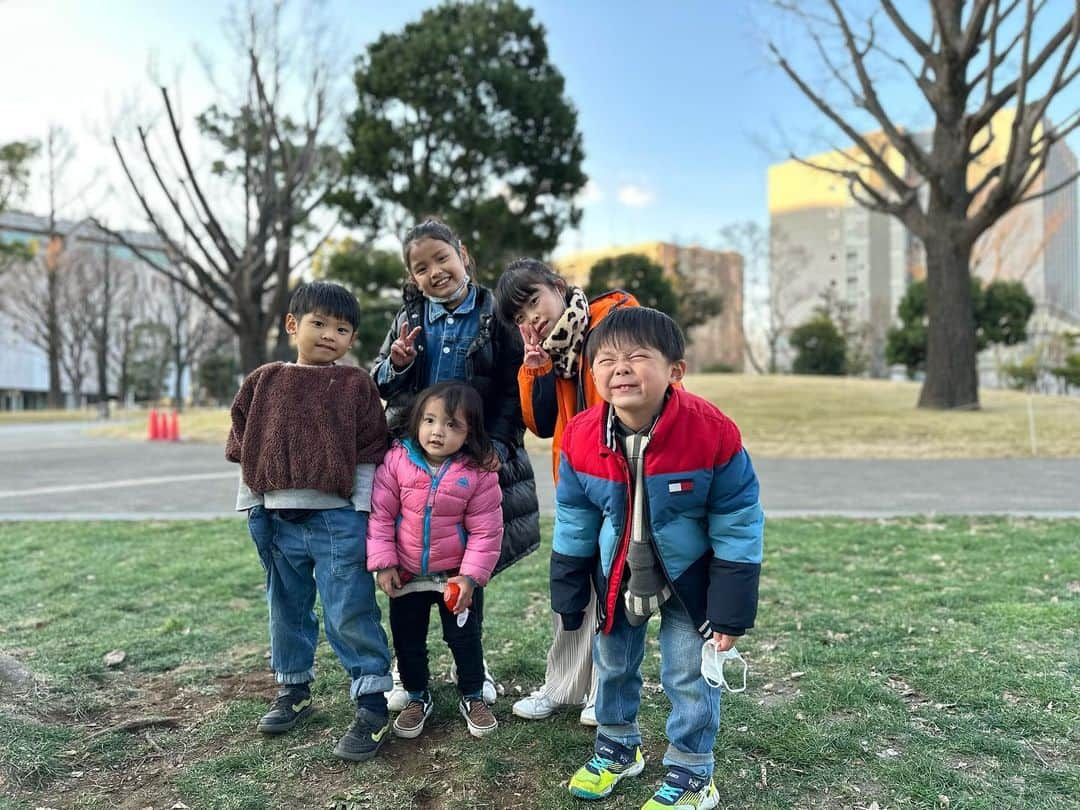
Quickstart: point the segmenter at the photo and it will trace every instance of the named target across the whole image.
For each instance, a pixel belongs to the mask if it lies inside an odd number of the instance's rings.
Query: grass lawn
[[[686,387],[716,403],[737,422],[754,457],[827,458],[995,458],[1032,456],[1028,394],[984,389],[981,393],[981,411],[948,412],[916,410],[919,387],[916,383],[787,375],[766,376],[709,374],[689,376]],[[1042,457],[1080,457],[1080,398],[1039,395],[1029,398],[1034,416],[1036,455]],[[181,436],[186,440],[224,443],[228,428],[228,412],[223,409],[195,409],[180,415]],[[146,417],[91,429],[95,434],[138,439],[146,435]],[[551,442],[527,435],[526,444],[535,451],[549,450]]]
[[[16,411],[0,411],[0,426],[43,423],[47,422],[70,421],[91,421],[98,418],[98,410],[94,409],[47,409]]]
[[[288,736],[265,739],[253,727],[275,690],[267,669],[262,575],[241,522],[0,523],[0,653],[19,659],[39,676],[29,694],[0,688],[0,808],[205,808],[323,807],[332,808],[582,808],[562,784],[590,754],[593,735],[569,712],[542,723],[521,722],[510,714],[511,699],[539,683],[550,633],[544,550],[504,573],[489,587],[486,656],[507,694],[495,708],[502,725],[494,736],[475,741],[454,710],[454,691],[444,678],[450,658],[433,634],[436,713],[418,740],[392,739],[378,758],[362,766],[342,763],[330,751],[352,716],[344,676],[326,645],[319,646],[318,713]],[[716,748],[718,784],[728,807],[1073,808],[1080,790],[1080,522],[959,518],[882,521],[796,520],[769,523],[758,628],[739,646],[752,666],[748,691],[725,697],[723,722]],[[643,712],[647,771],[619,786],[621,798],[599,806],[639,807],[662,777],[663,725],[668,704],[659,689],[655,636],[646,653]],[[125,661],[110,669],[102,656],[123,649]]]

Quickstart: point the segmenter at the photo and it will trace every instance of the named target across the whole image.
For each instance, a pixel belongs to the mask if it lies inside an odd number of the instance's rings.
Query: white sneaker
[[[403,686],[396,664],[392,668],[391,674],[393,679],[393,688],[384,693],[387,699],[388,706],[388,710],[392,712],[399,712],[404,710],[409,702],[409,694]]]
[[[579,720],[580,724],[590,727],[598,727],[598,723],[595,712],[595,700],[590,696],[585,706],[580,713]]]
[[[554,702],[543,692],[538,690],[514,703],[512,707],[512,714],[525,719],[534,720],[544,719],[563,706]]]
[[[484,702],[488,705],[493,705],[496,703],[498,696],[497,688],[495,680],[489,669],[485,659],[484,664],[484,680],[482,688],[482,695]],[[451,661],[449,676],[452,683],[458,684],[456,663]]]

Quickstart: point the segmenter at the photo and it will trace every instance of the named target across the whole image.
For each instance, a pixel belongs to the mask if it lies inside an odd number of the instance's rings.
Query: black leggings
[[[478,587],[474,591],[468,618],[463,627],[457,627],[457,617],[446,608],[441,593],[433,591],[420,591],[389,599],[389,617],[398,668],[404,688],[412,693],[428,690],[430,676],[427,647],[427,639],[431,604],[437,604],[443,630],[443,638],[450,648],[457,668],[458,686],[462,695],[475,695],[481,693],[484,677],[482,638],[483,589]]]

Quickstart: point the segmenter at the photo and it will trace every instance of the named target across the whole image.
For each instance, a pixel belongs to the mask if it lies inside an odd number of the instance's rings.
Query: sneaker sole
[[[618,774],[607,790],[601,793],[590,793],[572,786],[569,787],[569,792],[577,798],[589,800],[597,800],[607,798],[613,791],[616,786],[622,779],[639,775],[644,769],[645,763],[643,758],[640,762],[636,762],[620,774]]]
[[[524,709],[520,709],[516,703],[512,707],[512,714],[520,718],[528,720],[541,720],[549,718],[557,711],[565,707],[559,706],[554,707],[545,713],[530,712]]]
[[[309,716],[314,710],[314,705],[310,705],[301,710],[291,722],[280,724],[263,724],[261,721],[257,726],[257,730],[262,733],[272,735],[284,733],[292,729],[302,720]]]
[[[583,713],[579,717],[579,723],[584,726],[592,728],[597,728],[599,724],[595,717],[595,714],[587,715]]]
[[[393,734],[400,738],[409,739],[413,739],[419,736],[423,731],[427,720],[431,715],[433,711],[433,704],[426,712],[423,718],[418,726],[412,729],[403,729],[398,727],[395,722],[392,727]]]
[[[718,790],[717,790],[706,796],[699,805],[699,810],[711,810],[719,806],[720,800]]]
[[[363,752],[349,752],[341,750],[339,746],[334,749],[333,754],[342,759],[355,762],[361,762],[369,760],[375,757],[390,735],[391,734],[385,733],[372,750]]]
[[[480,727],[475,725],[469,718],[465,710],[459,707],[459,711],[466,720],[469,734],[477,738],[481,738],[495,731],[499,727],[497,719],[491,727]]]

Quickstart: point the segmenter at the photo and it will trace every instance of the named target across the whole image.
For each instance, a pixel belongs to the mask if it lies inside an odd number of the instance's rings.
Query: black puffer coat
[[[497,320],[494,314],[492,293],[484,286],[477,286],[476,306],[480,313],[478,334],[468,348],[468,382],[476,388],[484,402],[485,426],[491,438],[499,440],[509,448],[509,455],[498,473],[503,496],[504,533],[501,556],[495,568],[495,574],[539,548],[539,508],[533,469],[523,446],[524,427],[521,412],[516,373],[522,362],[523,348],[519,334]],[[427,360],[423,328],[416,342],[417,356],[410,368],[377,387],[385,402],[387,421],[394,438],[402,438],[407,428],[407,415],[417,393],[425,387],[427,376]],[[384,340],[371,374],[376,378],[381,365],[389,362],[390,346],[399,335],[403,324],[407,322],[410,330],[417,326],[425,327],[426,298],[416,293],[406,298]]]

